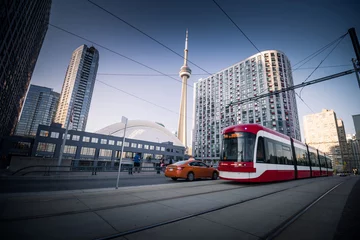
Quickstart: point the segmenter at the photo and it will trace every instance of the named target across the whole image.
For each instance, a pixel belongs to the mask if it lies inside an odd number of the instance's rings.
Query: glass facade
[[[48,27],[51,4],[52,0],[35,0],[31,1],[21,0],[1,0],[0,5],[0,96],[0,136],[7,136],[13,134],[20,115],[21,110],[25,97],[38,56]]]
[[[242,123],[256,123],[280,132],[299,140],[301,137],[296,101],[294,92],[290,91],[257,100],[239,104],[238,101],[293,86],[293,81],[290,62],[285,55],[279,51],[271,50],[259,53],[252,56],[247,59],[195,83],[194,94],[194,101],[193,146],[193,155],[198,158],[205,160],[217,160],[220,158],[221,140],[221,131],[226,127]]]
[[[35,85],[31,85],[24,104],[21,115],[20,120],[17,125],[15,134],[22,136],[35,136],[39,125],[40,124],[49,126],[53,122],[60,94],[52,91],[52,89]]]
[[[81,131],[85,130],[93,92],[97,71],[98,69],[99,55],[98,51],[93,47],[87,47],[85,44],[76,49],[73,53],[67,70],[62,89],[57,111],[56,113],[55,122],[62,124],[63,127],[67,127],[69,116],[73,111],[72,118],[72,125],[70,129]]]

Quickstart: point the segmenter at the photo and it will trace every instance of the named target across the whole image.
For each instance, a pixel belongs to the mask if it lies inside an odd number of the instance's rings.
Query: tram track
[[[276,238],[278,236],[287,228],[292,224],[299,218],[304,214],[313,206],[330,193],[346,181],[350,180],[348,179],[346,180],[341,182],[328,190],[319,197],[310,203],[308,204],[296,213],[288,218],[279,225],[274,229],[267,234],[265,235],[264,239],[267,240],[272,240]]]
[[[225,204],[221,206],[206,210],[197,213],[189,214],[185,216],[176,218],[169,220],[164,221],[159,223],[153,224],[147,226],[141,227],[126,231],[121,232],[107,236],[99,238],[96,238],[96,240],[107,240],[122,237],[128,235],[145,231],[151,229],[167,225],[174,223],[192,218],[221,210],[231,207],[239,205],[265,197],[289,190],[306,185],[313,183],[315,180],[303,184],[299,184],[294,186],[289,187],[269,193],[254,197],[244,200],[238,201],[233,203]],[[266,236],[270,236],[274,231],[269,232]],[[334,186],[333,188],[327,191],[327,192],[331,192],[331,191],[336,188]],[[286,220],[282,225],[286,223],[289,220]],[[336,187],[341,184],[344,182],[339,183]],[[281,228],[276,228],[276,230],[280,229]],[[319,201],[322,197],[318,200],[314,201]],[[282,229],[283,231],[286,227]],[[206,193],[201,193],[204,194]]]

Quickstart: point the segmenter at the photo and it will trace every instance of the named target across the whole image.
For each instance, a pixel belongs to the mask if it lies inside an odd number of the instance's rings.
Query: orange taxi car
[[[215,168],[211,167],[200,161],[194,160],[188,160],[184,161],[180,161],[173,164],[167,166],[165,170],[165,176],[170,178],[175,181],[179,178],[187,179],[188,181],[192,181],[196,179],[203,178],[211,178],[215,180],[219,178],[218,177],[219,173],[218,172]]]

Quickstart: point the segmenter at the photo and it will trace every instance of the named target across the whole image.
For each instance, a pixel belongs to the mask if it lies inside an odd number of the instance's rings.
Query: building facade
[[[62,126],[66,128],[71,115],[72,120],[71,129],[80,131],[84,131],[86,127],[88,115],[89,111],[99,63],[99,52],[93,47],[87,47],[86,45],[82,45],[73,52],[66,74],[64,81],[58,106],[54,122],[62,124]]]
[[[31,1],[21,0],[6,0],[0,2],[0,58],[0,136],[7,136],[13,134],[20,115],[21,110],[32,75],[48,26],[51,4],[52,0],[35,0]]]
[[[304,124],[305,142],[310,146],[312,146],[322,151],[331,157],[333,161],[333,166],[339,171],[343,171],[344,164],[343,159],[344,159],[344,155],[347,151],[346,142],[346,136],[343,123],[341,120],[339,122],[336,116],[336,113],[332,110],[323,109],[322,112],[308,115],[304,116]]]
[[[83,131],[69,130],[63,153],[63,159],[74,159],[74,165],[84,164],[91,165],[104,165],[113,167],[116,163],[118,164],[120,158],[122,146],[122,137],[113,136],[105,134],[92,133]],[[177,161],[184,159],[185,148],[181,146],[177,146],[172,142],[153,142],[140,140],[132,138],[126,138],[124,142],[124,151],[122,156],[124,160],[132,160],[136,153],[140,153],[142,159],[172,159]],[[65,133],[65,129],[60,127],[60,124],[54,124],[51,126],[40,125],[34,142],[31,155],[34,157],[53,158],[57,159],[59,157],[61,146]]]
[[[37,132],[37,129],[40,124],[50,126],[54,119],[59,99],[60,94],[56,92],[49,88],[35,85],[30,85],[30,87],[22,111],[21,115],[20,120],[17,125],[15,135],[26,136],[35,136]]]
[[[258,101],[241,104],[236,102],[241,100],[293,86],[293,80],[290,62],[283,52],[273,50],[269,50],[254,55],[217,73],[210,76],[195,83],[194,92],[194,117],[192,138],[193,142],[192,152],[195,157],[205,160],[218,160],[220,156],[221,140],[221,131],[226,127],[237,124],[244,123],[257,123],[285,134],[298,140],[301,140],[300,130],[295,93],[291,91],[260,99]]]
[[[360,140],[360,114],[356,114],[358,115],[352,115],[353,120],[356,134],[356,139]]]

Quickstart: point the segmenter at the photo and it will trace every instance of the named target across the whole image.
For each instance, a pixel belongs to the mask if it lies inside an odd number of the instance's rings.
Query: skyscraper
[[[70,115],[72,115],[72,130],[85,131],[89,111],[98,68],[99,56],[98,50],[96,50],[93,46],[89,48],[85,45],[82,45],[73,52],[66,74],[64,81],[58,106],[55,119],[55,122],[61,123],[63,127],[67,126]]]
[[[29,84],[48,26],[51,4],[52,0],[35,0],[31,1],[19,0],[6,0],[0,2],[0,95],[0,137],[10,135],[15,131],[15,127],[18,121],[21,110]]]
[[[180,141],[184,144],[185,148],[187,147],[187,80],[190,78],[191,74],[191,69],[187,66],[188,50],[188,31],[186,31],[186,36],[184,54],[184,64],[181,68],[179,74],[182,79],[182,90],[181,94],[180,111],[178,127],[178,135],[177,135]]]
[[[290,91],[268,97],[262,98],[258,101],[241,104],[237,103],[238,100],[243,100],[255,96],[286,88],[293,86],[293,81],[290,63],[285,54],[279,51],[269,50],[254,55],[204,79],[200,79],[195,85],[194,90],[194,117],[192,138],[193,140],[193,155],[204,160],[218,160],[220,156],[221,136],[221,132],[225,127],[241,123],[257,123],[290,136],[296,139],[300,140],[300,129],[298,117],[296,101],[294,92]]]
[[[320,150],[332,158],[334,168],[340,171],[344,170],[343,167],[343,160],[349,155],[347,151],[345,129],[342,120],[336,118],[336,113],[332,110],[323,109],[322,112],[308,115],[304,116],[304,130],[306,143],[310,146],[312,146]]]
[[[25,136],[35,136],[37,132],[38,125],[40,124],[50,126],[54,119],[60,95],[59,93],[53,91],[49,88],[35,85],[31,85],[25,101],[22,111],[19,123],[17,125],[15,134]]]

